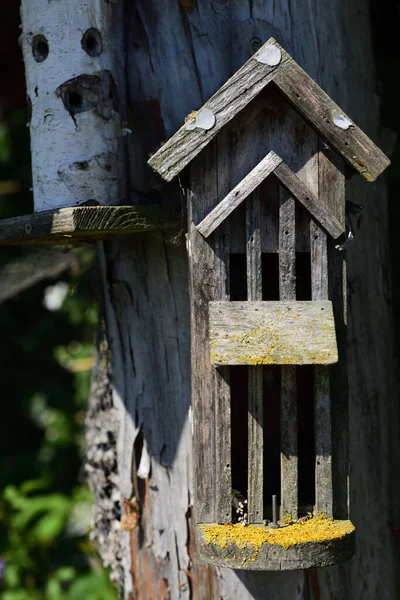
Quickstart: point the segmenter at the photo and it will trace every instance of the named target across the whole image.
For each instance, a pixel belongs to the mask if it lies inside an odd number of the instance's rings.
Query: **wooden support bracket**
[[[195,228],[207,239],[215,230],[240,204],[245,199],[259,186],[262,181],[272,174],[276,176],[282,186],[305,207],[315,220],[335,239],[345,233],[345,227],[322,204],[299,178],[282,160],[274,151],[270,151],[267,155]]]
[[[27,245],[44,244],[49,245],[56,244],[78,246],[118,236],[144,232],[153,230],[179,227],[181,221],[179,208],[161,205],[144,205],[142,206],[104,206],[65,208],[6,219],[0,221],[0,245]]]

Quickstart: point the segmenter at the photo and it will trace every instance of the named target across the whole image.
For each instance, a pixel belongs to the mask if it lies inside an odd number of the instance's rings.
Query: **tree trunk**
[[[30,118],[32,161],[35,212],[79,205],[88,202],[102,204],[116,204],[125,198],[125,175],[122,138],[124,133],[122,96],[124,91],[122,64],[123,48],[121,47],[123,26],[120,9],[106,0],[94,0],[55,2],[44,0],[22,0],[21,12],[23,31],[21,38],[25,65]]]
[[[348,340],[350,404],[351,517],[357,529],[357,557],[342,565],[305,572],[266,573],[212,568],[198,559],[192,532],[189,322],[186,245],[183,232],[140,234],[99,247],[104,285],[106,324],[111,351],[113,400],[116,412],[119,489],[125,510],[122,534],[125,599],[249,599],[290,600],[299,599],[350,600],[394,600],[398,594],[398,554],[388,522],[395,522],[400,507],[394,478],[398,478],[397,458],[399,454],[398,409],[394,401],[392,318],[389,305],[390,283],[388,274],[387,211],[385,183],[367,184],[358,177],[347,183],[347,199],[365,205],[361,230],[348,251],[348,283],[349,289]],[[174,133],[189,112],[198,108],[214,93],[248,56],[254,36],[264,41],[270,32],[341,107],[379,144],[379,110],[369,25],[369,9],[365,0],[344,0],[299,2],[255,0],[206,0],[126,0],[125,24],[128,126],[134,133],[129,138],[130,189],[134,202],[184,202],[179,186],[163,184],[146,166],[147,155]]]

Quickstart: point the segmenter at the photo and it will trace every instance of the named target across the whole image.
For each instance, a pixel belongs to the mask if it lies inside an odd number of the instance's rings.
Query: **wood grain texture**
[[[172,180],[193,158],[199,154],[202,150],[233,117],[242,109],[270,82],[277,71],[283,68],[285,61],[281,61],[277,66],[270,66],[261,63],[252,57],[212,96],[202,108],[206,108],[212,111],[216,119],[214,127],[210,130],[196,129],[188,130],[185,123],[173,137],[156,152],[147,163],[163,177],[168,181]],[[272,37],[258,52],[272,45],[280,48],[279,44]],[[193,117],[188,123],[194,121]]]
[[[276,67],[267,66],[262,86],[259,81],[259,70],[254,67],[260,63],[252,57],[202,108],[211,110],[216,118],[216,123],[211,130],[196,129],[187,131],[186,124],[148,161],[150,165],[168,181],[174,178],[202,149],[217,133],[227,123],[272,80],[279,90],[330,145],[357,171],[369,181],[373,181],[389,166],[390,161],[386,156],[368,137],[340,108],[272,37],[255,55],[259,54],[268,46],[278,46],[282,53],[282,59]],[[193,116],[188,123],[195,122]],[[246,86],[242,83],[247,80]]]
[[[44,211],[36,214],[0,220],[0,245],[67,244],[73,245],[89,243],[112,237],[180,226],[181,222],[179,210],[173,207],[160,205],[153,206],[145,205],[141,206],[123,206],[113,207],[105,206],[64,208],[52,211]]]
[[[106,305],[113,318],[113,386],[116,399],[122,394],[120,441],[130,422],[134,421],[136,405],[146,434],[152,440],[151,475],[144,483],[143,512],[140,531],[132,535],[132,557],[125,551],[126,580],[133,579],[134,597],[140,600],[155,598],[177,600],[229,599],[236,600],[291,600],[318,594],[325,600],[345,600],[352,598],[391,600],[398,597],[398,553],[382,516],[394,518],[399,512],[399,495],[394,482],[398,473],[399,439],[397,430],[399,403],[393,401],[393,353],[387,237],[387,209],[384,181],[370,187],[354,180],[348,183],[348,198],[365,205],[362,227],[349,253],[350,327],[349,341],[351,417],[350,456],[352,460],[351,496],[352,514],[357,524],[357,553],[352,561],[327,569],[265,573],[213,567],[200,559],[196,547],[192,504],[191,461],[192,436],[186,418],[189,407],[188,377],[190,370],[185,247],[164,243],[159,233],[128,237],[105,245],[108,265],[104,274],[107,290]],[[377,98],[368,12],[364,0],[325,3],[322,11],[314,3],[254,2],[210,0],[206,3],[140,0],[126,3],[126,41],[129,106],[129,125],[135,134],[128,136],[130,155],[130,185],[145,197],[154,193],[154,179],[146,165],[148,154],[174,133],[191,110],[203,104],[241,65],[233,64],[227,47],[230,39],[250,52],[250,39],[269,39],[259,23],[271,22],[283,35],[273,34],[329,94],[375,139],[379,139],[379,105],[370,98]],[[309,186],[314,180],[312,166],[317,149],[302,119],[292,109],[272,107],[269,103],[258,122],[247,128],[247,137],[231,138],[231,162],[227,159],[218,176],[232,177],[228,190],[250,170],[272,147]],[[118,475],[124,480],[135,481],[131,466],[141,454],[126,442]],[[112,272],[129,285],[127,294],[108,281]],[[277,236],[267,231],[262,239],[277,251]],[[171,185],[157,193],[164,201],[175,196]],[[253,165],[245,164],[250,151],[260,152]],[[344,184],[331,173],[332,186]],[[306,251],[309,238],[307,234],[299,251]],[[119,347],[121,337],[127,346]]]
[[[325,567],[339,563],[352,557],[355,550],[355,539],[354,530],[340,538],[327,540],[323,542],[307,542],[292,546],[286,549],[276,544],[263,544],[260,549],[247,544],[244,548],[234,543],[229,543],[224,547],[210,543],[206,543],[201,527],[198,527],[197,534],[201,557],[214,564],[224,567],[239,569],[283,571],[299,569],[307,569],[314,566]],[[339,521],[335,524],[338,529],[352,525],[347,521]]]
[[[330,373],[327,368],[316,366],[314,370],[314,408],[315,430],[315,515],[323,514],[328,517],[333,517],[332,454],[332,434],[330,380]],[[327,235],[315,222],[310,221],[311,276],[311,284],[312,300],[327,300],[329,296],[328,261]],[[319,189],[319,201],[327,205],[326,200],[321,198],[325,191],[330,194],[323,182]],[[335,212],[338,213],[345,203],[344,196],[339,196]],[[323,178],[318,174],[319,180]]]
[[[282,161],[272,150],[213,210],[209,213],[197,227],[197,229],[206,239],[240,204],[244,200],[267,178]]]
[[[339,357],[338,363],[330,368],[330,384],[329,389],[321,379],[323,373],[316,373],[316,381],[320,380],[322,385],[330,396],[330,421],[326,425],[331,428],[331,465],[327,465],[328,475],[331,468],[332,486],[332,499],[328,494],[327,503],[332,502],[332,511],[335,518],[349,518],[349,415],[347,349],[347,301],[346,278],[346,252],[338,252],[333,242],[314,224],[310,232],[310,240],[313,254],[319,265],[319,274],[315,271],[312,276],[313,297],[328,297],[332,301],[334,314]],[[325,143],[321,139],[319,151],[318,167],[320,199],[338,219],[341,223],[345,224],[345,165],[341,158]],[[319,428],[323,427],[327,408],[322,405],[320,416],[315,424]],[[319,456],[327,456],[329,449],[322,446],[316,451]],[[320,501],[322,502],[321,492],[319,492]],[[326,252],[325,256],[320,254]]]
[[[263,366],[249,366],[248,371],[248,504],[248,523],[262,523],[264,506],[263,488],[264,482],[263,462],[264,445],[263,374]],[[247,299],[251,301],[262,301],[262,265],[261,244],[260,201],[259,190],[256,190],[246,201],[246,226],[247,240],[246,251],[247,273]]]
[[[331,364],[338,361],[332,305],[329,301],[315,302],[249,302],[209,302],[211,362],[216,366],[225,365],[301,364]]]
[[[283,51],[286,58],[285,67],[275,74],[274,83],[283,94],[318,132],[339,154],[345,160],[368,181],[373,181],[389,166],[390,161],[387,157],[372,141],[313,80],[302,68]],[[334,119],[344,122],[348,121],[349,125],[344,129],[335,124]]]
[[[283,523],[286,518],[293,521],[298,515],[298,469],[297,414],[298,410],[297,401],[296,366],[285,366],[281,368],[280,421],[280,436],[281,440],[280,457],[281,492],[281,503],[280,518]],[[296,219],[295,200],[287,194],[286,190],[280,189],[279,194],[280,203],[279,212],[279,296],[281,301],[296,301]]]
[[[191,338],[192,390],[194,470],[195,518],[197,522],[229,522],[231,518],[231,508],[230,413],[230,395],[229,378],[226,369],[216,369],[211,363],[208,348],[208,330],[209,326],[208,301],[228,299],[228,278],[227,243],[221,231],[208,241],[201,236],[196,229],[196,225],[218,200],[216,160],[216,144],[212,143],[196,160],[191,167],[191,190],[188,195],[189,207],[189,267],[191,322]]]
[[[307,210],[324,228],[334,239],[340,237],[346,230],[335,217],[320,203],[318,199],[284,162],[274,169],[274,174],[278,179],[281,185],[294,197],[302,203]]]

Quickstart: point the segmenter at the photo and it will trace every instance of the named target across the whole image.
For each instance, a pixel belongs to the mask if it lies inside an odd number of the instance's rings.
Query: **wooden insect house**
[[[354,528],[349,519],[348,490],[348,432],[346,330],[345,244],[352,234],[345,222],[345,170],[349,165],[371,182],[387,167],[390,161],[272,38],[235,73],[198,112],[192,112],[180,129],[148,162],[168,182],[185,169],[189,225],[188,244],[190,275],[192,396],[193,417],[195,510],[199,550],[203,559],[218,565],[249,569],[280,570],[331,565],[351,557],[354,551]]]

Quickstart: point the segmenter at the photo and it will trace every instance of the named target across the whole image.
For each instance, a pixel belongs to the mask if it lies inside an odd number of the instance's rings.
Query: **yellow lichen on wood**
[[[286,550],[293,546],[301,544],[322,542],[343,537],[353,532],[355,528],[350,521],[335,521],[321,515],[302,523],[298,523],[277,529],[271,529],[249,525],[245,527],[239,524],[231,525],[202,525],[201,529],[206,543],[216,545],[224,548],[230,544],[234,544],[242,549],[249,545],[258,552],[264,544],[278,544]]]
[[[210,302],[210,326],[209,333],[211,362],[217,367],[226,365],[313,364],[332,364],[338,361],[335,327],[332,306],[330,301],[300,302],[261,302],[251,301],[246,303],[238,302]]]

